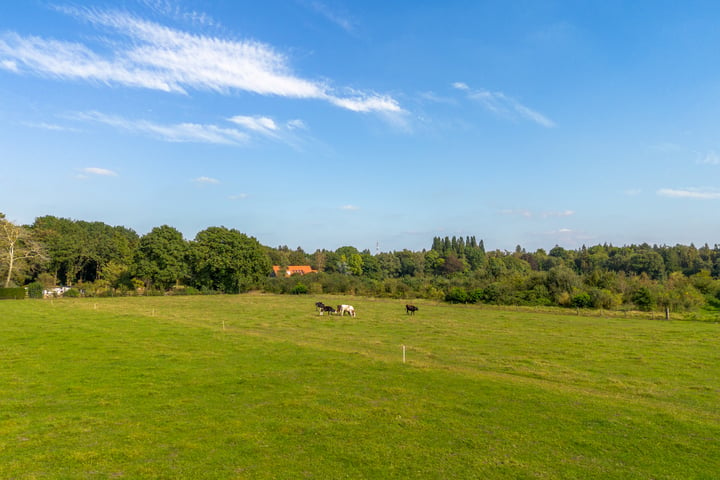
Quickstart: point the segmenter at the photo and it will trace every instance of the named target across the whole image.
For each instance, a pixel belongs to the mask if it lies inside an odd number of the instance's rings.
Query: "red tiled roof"
[[[309,265],[291,265],[287,267],[285,272],[285,276],[290,276],[296,274],[302,275],[310,273],[317,273],[317,270],[312,269]],[[274,272],[276,276],[279,276],[280,266],[276,265],[272,267]]]

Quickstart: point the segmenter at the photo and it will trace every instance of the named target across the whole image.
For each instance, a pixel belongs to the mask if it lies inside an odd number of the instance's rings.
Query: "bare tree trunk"
[[[1,243],[5,244],[3,248],[7,254],[8,260],[8,271],[4,286],[5,288],[9,287],[10,282],[14,266],[15,256],[15,246],[19,236],[19,228],[9,221],[4,219],[4,215],[0,219],[0,225],[2,228],[2,234]]]
[[[7,278],[6,276],[4,287],[7,288],[9,287],[14,264],[14,242],[9,245],[8,252],[8,258],[9,256],[8,263],[9,261],[8,269]]]

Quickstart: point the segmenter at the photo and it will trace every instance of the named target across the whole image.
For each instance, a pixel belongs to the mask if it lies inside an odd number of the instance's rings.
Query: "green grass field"
[[[107,478],[196,479],[402,478],[407,479],[720,479],[720,325],[713,323],[571,316],[416,302],[421,309],[415,317],[406,316],[403,301],[297,296],[243,295],[227,296],[123,298],[0,302],[0,479],[103,479]],[[314,310],[314,301],[354,304],[357,318],[319,316]]]

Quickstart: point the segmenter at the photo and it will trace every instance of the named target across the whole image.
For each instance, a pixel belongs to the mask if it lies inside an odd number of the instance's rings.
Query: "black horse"
[[[406,314],[414,315],[416,311],[420,310],[419,309],[417,306],[406,304]]]

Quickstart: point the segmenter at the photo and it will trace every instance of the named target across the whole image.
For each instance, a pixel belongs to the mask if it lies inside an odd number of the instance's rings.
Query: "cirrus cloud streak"
[[[69,118],[100,123],[133,133],[146,135],[166,141],[179,143],[188,142],[233,145],[246,143],[249,139],[248,135],[243,132],[230,128],[224,128],[213,125],[190,123],[182,123],[170,125],[164,125],[145,120],[130,120],[122,117],[92,111],[72,114]]]
[[[268,96],[321,100],[350,111],[366,113],[400,113],[404,111],[393,97],[372,92],[352,91],[348,94],[338,93],[327,83],[303,78],[293,73],[287,57],[266,43],[250,40],[237,40],[189,33],[144,20],[127,13],[86,8],[60,7],[59,11],[116,34],[112,42],[108,42],[113,48],[111,52],[99,53],[87,44],[49,39],[36,36],[23,36],[13,32],[0,33],[0,68],[19,74],[30,74],[67,80],[81,80],[109,85],[117,85],[186,94],[189,89],[210,91],[227,94],[233,91],[243,91]]]
[[[720,199],[720,191],[716,190],[690,188],[692,189],[678,189],[665,188],[657,190],[657,195],[672,198],[686,198],[708,200],[713,200]]]
[[[468,98],[481,104],[487,110],[502,117],[511,118],[518,118],[530,121],[547,128],[552,128],[556,126],[555,122],[546,116],[526,106],[514,98],[507,95],[502,92],[493,92],[483,89],[471,89],[465,82],[455,82],[451,85],[454,89],[465,92]]]

